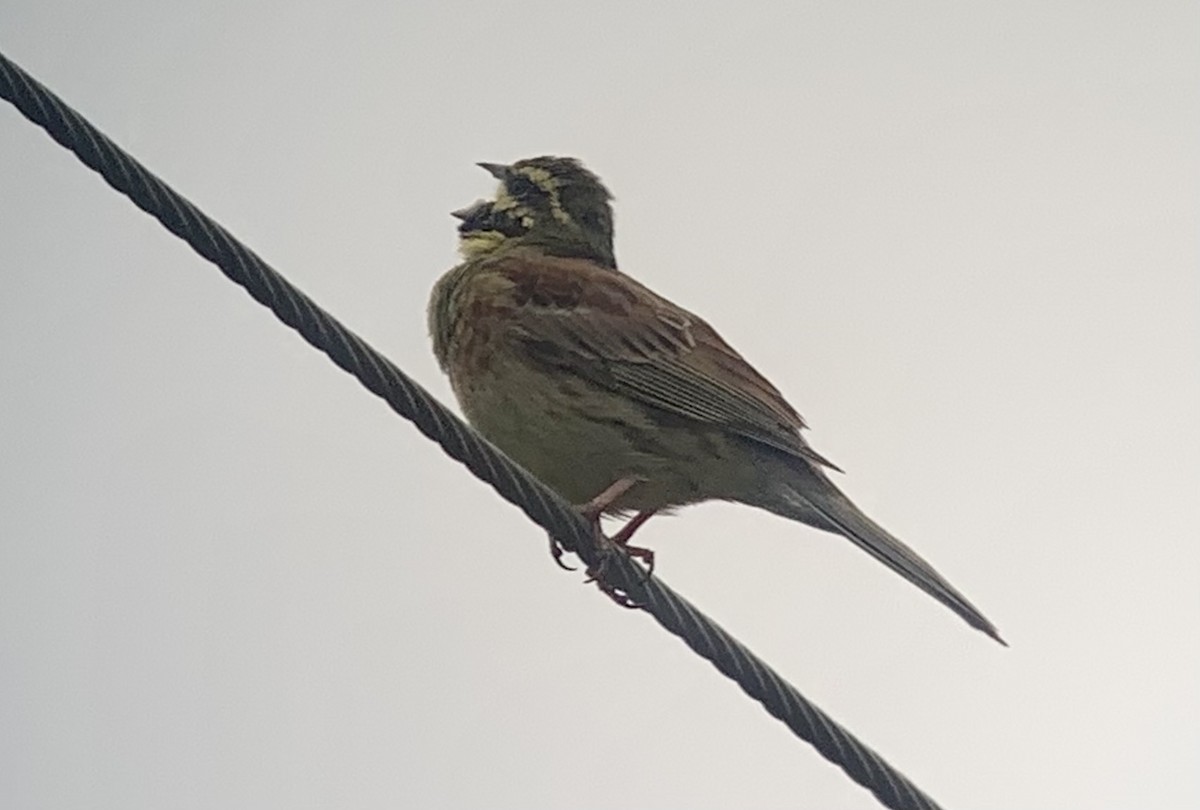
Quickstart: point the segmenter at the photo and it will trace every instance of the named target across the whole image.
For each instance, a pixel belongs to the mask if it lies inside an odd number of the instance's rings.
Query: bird
[[[468,422],[487,439],[598,523],[600,514],[634,515],[613,539],[635,552],[649,551],[627,545],[632,532],[652,516],[713,499],[743,503],[846,538],[998,642],[1006,644],[991,621],[917,553],[866,515],[833,482],[828,472],[841,470],[813,449],[803,434],[808,425],[782,394],[703,319],[666,299],[617,268],[611,194],[598,176],[573,157],[541,156],[504,164],[477,164],[499,181],[494,197],[453,212],[458,219],[460,262],[435,282],[427,312],[435,356]]]

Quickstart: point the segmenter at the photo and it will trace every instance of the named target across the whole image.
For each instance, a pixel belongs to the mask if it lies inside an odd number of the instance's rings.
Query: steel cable
[[[656,577],[646,579],[644,570],[624,554],[601,546],[588,523],[571,506],[475,432],[402,371],[312,301],[225,230],[137,162],[25,71],[0,54],[0,95],[102,177],[209,261],[328,357],[473,472],[593,568],[602,565],[606,581],[628,594],[668,630],[736,683],[767,710],[878,798],[884,806],[898,810],[934,810],[939,806],[877,754],[817,708],[760,659]]]

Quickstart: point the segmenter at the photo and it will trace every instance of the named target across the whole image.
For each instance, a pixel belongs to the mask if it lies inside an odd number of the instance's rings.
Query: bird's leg
[[[638,528],[651,518],[658,510],[646,510],[638,513],[625,524],[615,535],[610,538],[613,543],[623,548],[631,556],[644,561],[647,566],[646,578],[648,578],[653,574],[655,557],[653,549],[629,545],[629,541]]]
[[[599,494],[577,509],[592,525],[595,532],[600,538],[604,538],[600,524],[600,519],[605,510],[637,483],[639,479],[630,477],[619,479]],[[557,565],[565,570],[577,570],[561,561],[565,550],[560,542],[554,537],[550,535],[549,540],[551,554]],[[624,541],[618,541],[618,545],[624,545]]]
[[[637,514],[632,518],[613,536],[604,538],[609,543],[622,549],[631,557],[642,560],[647,566],[646,576],[647,578],[653,573],[655,555],[652,549],[630,545],[628,541],[641,525],[648,521],[658,510],[646,510]],[[595,581],[598,577],[598,573],[589,569],[590,578],[588,582]],[[604,566],[602,561],[600,572],[601,574]]]
[[[633,477],[626,477],[617,480],[595,497],[579,508],[584,517],[592,521],[599,532],[600,526],[599,521],[601,516],[607,509],[642,479]]]
[[[627,477],[616,481],[602,492],[580,508],[581,513],[592,521],[602,548],[608,545],[619,547],[631,556],[644,561],[648,565],[647,578],[653,570],[654,555],[652,550],[628,545],[628,541],[640,526],[654,514],[654,510],[641,511],[631,519],[611,538],[605,537],[600,526],[600,516],[642,479]],[[631,608],[642,607],[606,581],[604,576],[608,557],[604,555],[595,568],[589,567],[587,582],[595,582],[598,588],[620,605]]]

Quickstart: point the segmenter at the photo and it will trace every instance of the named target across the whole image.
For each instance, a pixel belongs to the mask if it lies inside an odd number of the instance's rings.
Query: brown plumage
[[[481,163],[502,181],[496,199],[459,213],[465,261],[437,282],[429,310],[436,354],[468,419],[481,433],[571,502],[584,504],[618,480],[638,481],[607,507],[610,512],[655,512],[715,498],[748,503],[848,538],[948,606],[973,626],[1001,640],[992,624],[924,560],[860,512],[830,480],[822,468],[838,469],[811,448],[800,433],[807,425],[780,392],[702,320],[616,270],[607,190],[577,162],[561,158],[537,158],[507,167]]]

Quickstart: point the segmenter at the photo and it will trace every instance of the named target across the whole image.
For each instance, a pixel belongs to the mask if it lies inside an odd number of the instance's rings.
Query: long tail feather
[[[760,504],[772,512],[845,536],[868,553],[951,609],[972,626],[1007,646],[994,625],[964,596],[914,551],[865,515],[821,472],[807,468],[799,472],[799,477],[787,482],[776,481],[774,502]]]

